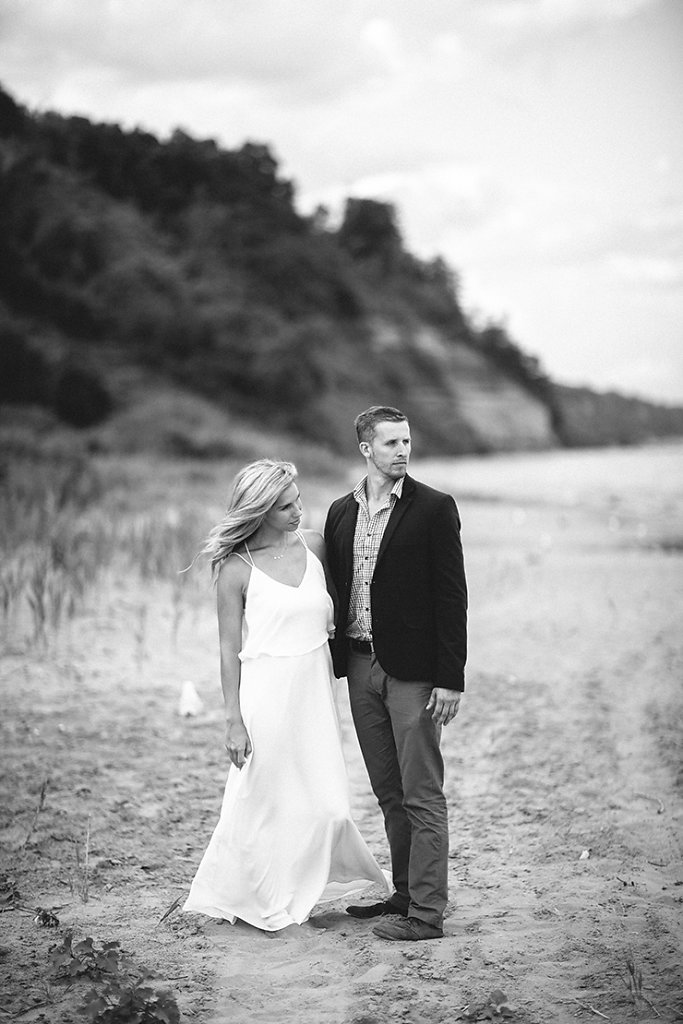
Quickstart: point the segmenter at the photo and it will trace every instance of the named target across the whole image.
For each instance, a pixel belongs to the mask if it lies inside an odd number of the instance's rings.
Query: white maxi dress
[[[236,918],[269,932],[306,921],[317,903],[343,898],[376,883],[388,894],[391,890],[386,876],[370,852],[351,817],[348,784],[333,689],[334,681],[327,638],[333,612],[320,560],[306,547],[306,569],[298,588],[280,583],[255,566],[252,559],[245,604],[240,677],[240,710],[254,750],[241,770],[230,767],[219,821],[197,871],[183,909],[234,922]]]

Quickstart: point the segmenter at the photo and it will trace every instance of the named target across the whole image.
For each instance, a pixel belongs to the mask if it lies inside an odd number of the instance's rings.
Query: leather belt
[[[372,641],[353,638],[347,638],[350,648],[357,653],[370,654],[374,653]]]

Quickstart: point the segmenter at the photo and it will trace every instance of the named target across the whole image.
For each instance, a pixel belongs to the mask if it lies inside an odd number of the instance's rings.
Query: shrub
[[[74,366],[67,366],[61,372],[57,380],[54,398],[54,409],[60,419],[73,426],[83,428],[99,423],[107,417],[112,408],[111,396],[98,376],[91,371]]]
[[[166,1024],[180,1024],[180,1013],[175,999],[169,991],[153,988],[154,974],[148,974],[134,980],[126,977],[112,979],[104,989],[91,991],[85,998],[84,1011],[89,1020],[95,1024]]]
[[[3,318],[0,322],[0,403],[47,404],[52,388],[52,370],[40,352],[34,349],[17,327],[10,320]]]

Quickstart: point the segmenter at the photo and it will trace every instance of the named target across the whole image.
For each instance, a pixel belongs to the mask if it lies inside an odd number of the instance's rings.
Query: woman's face
[[[278,499],[265,516],[265,522],[274,529],[284,532],[293,532],[298,528],[302,515],[302,505],[298,486],[293,482],[283,490]]]

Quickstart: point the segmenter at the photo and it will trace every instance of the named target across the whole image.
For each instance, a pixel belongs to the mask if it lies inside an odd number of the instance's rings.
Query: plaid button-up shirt
[[[366,478],[359,482],[353,493],[359,507],[354,537],[353,556],[353,576],[349,606],[349,613],[346,635],[355,639],[372,640],[372,628],[370,588],[383,535],[396,501],[401,497],[404,479],[402,476],[394,485],[385,503],[374,515],[370,516],[365,487]]]

